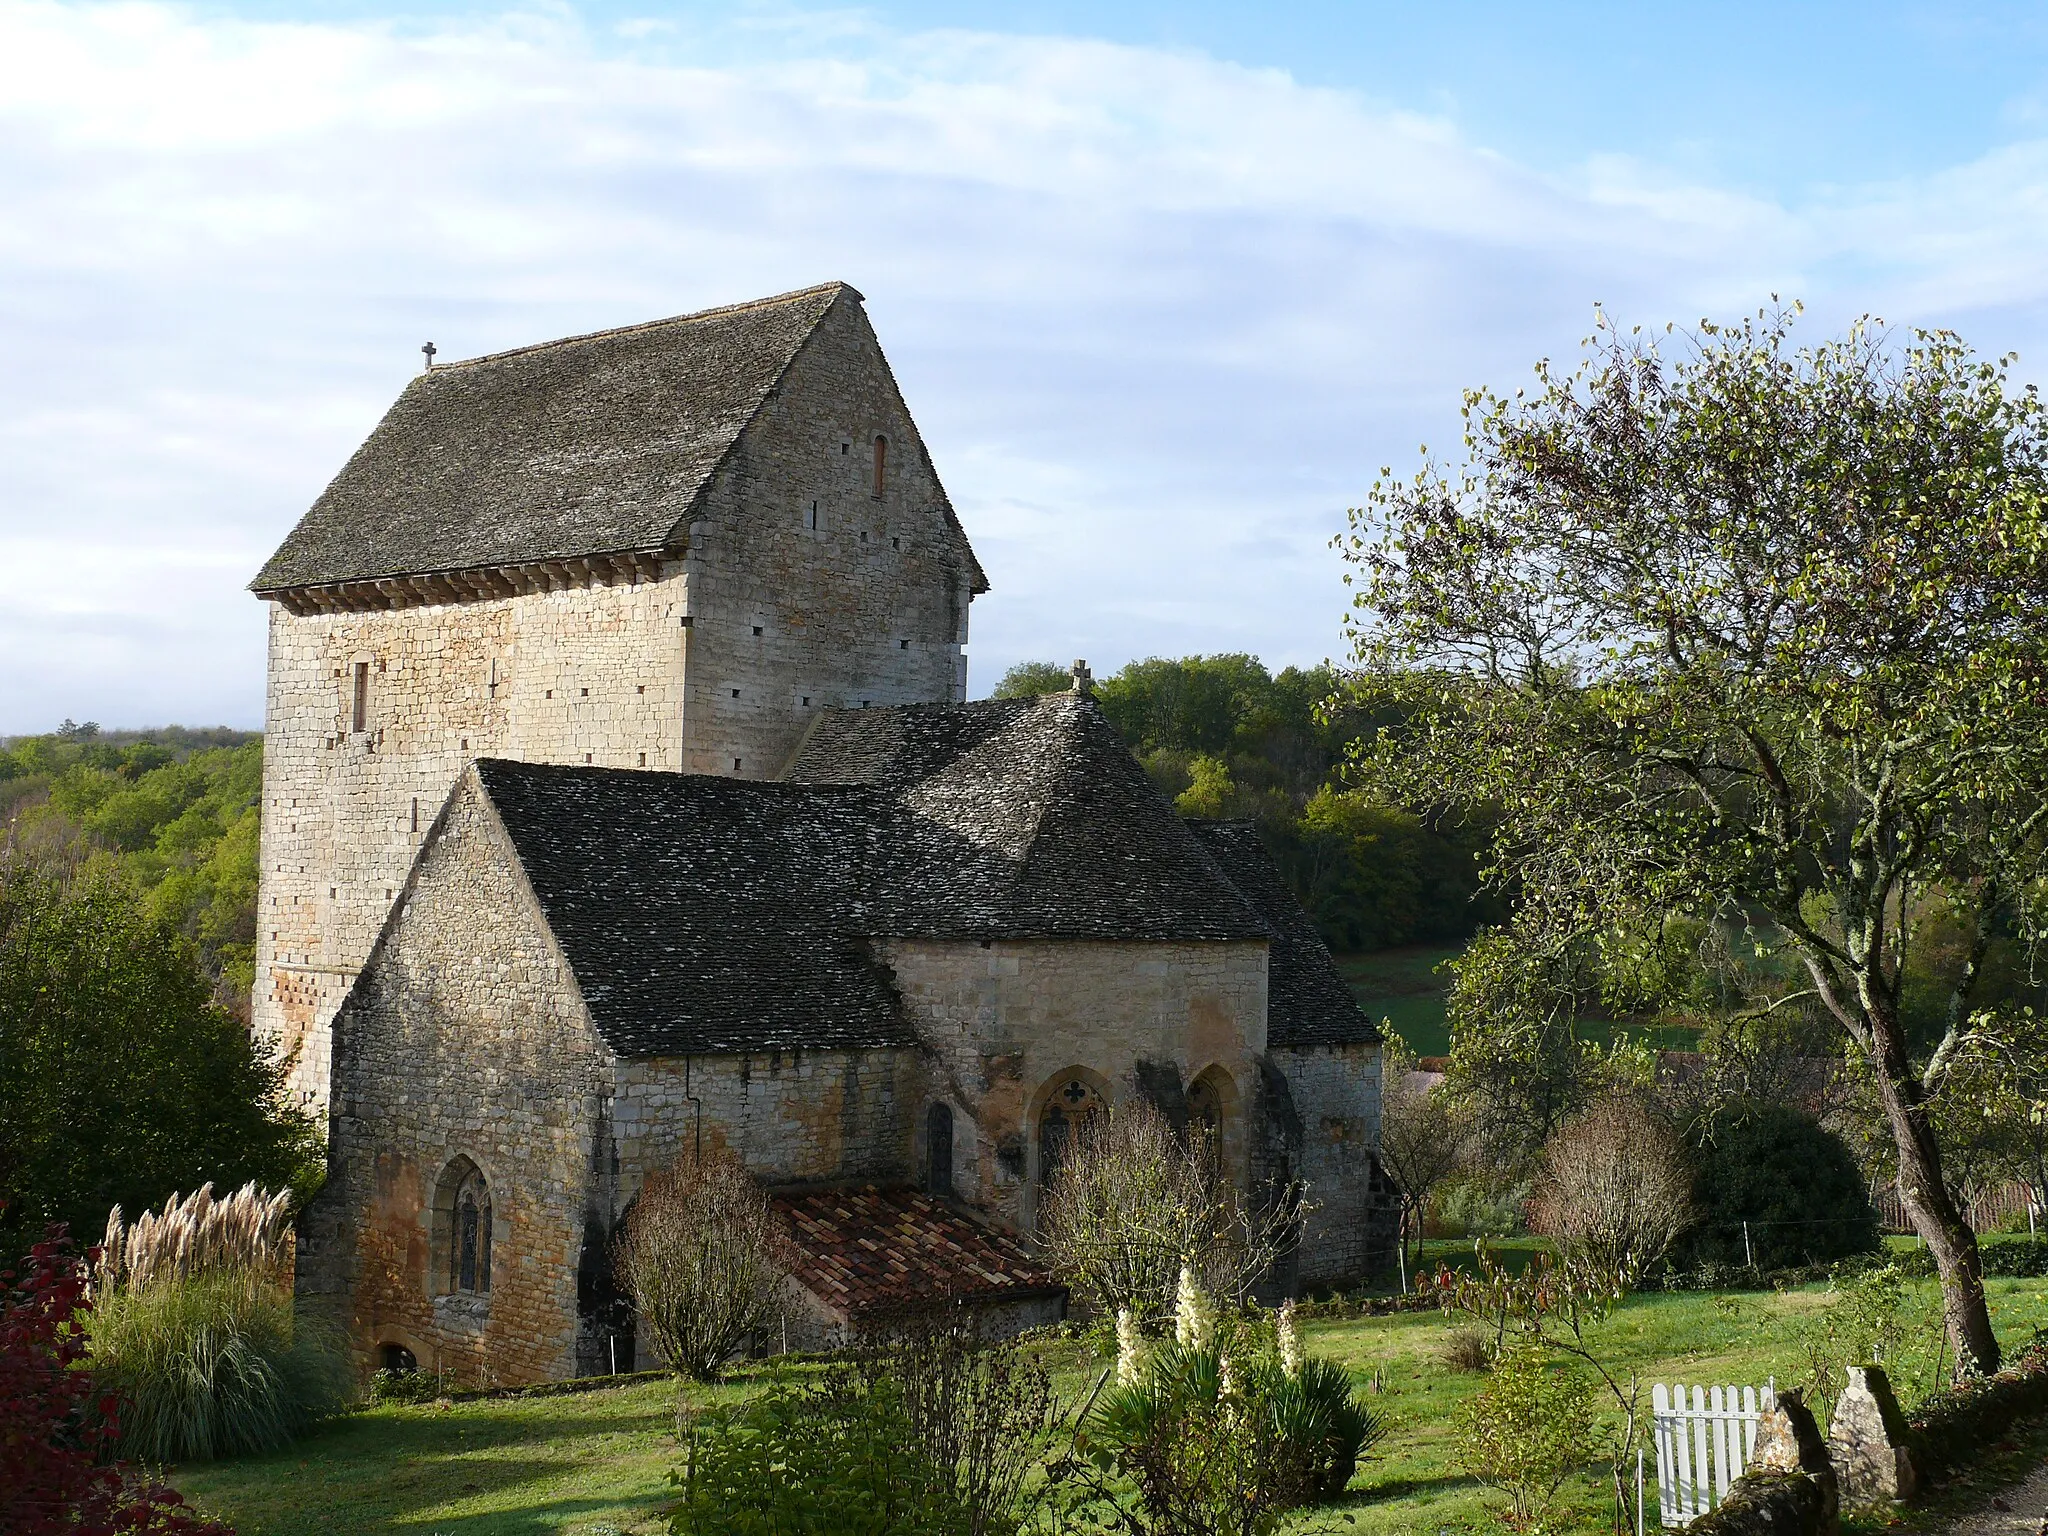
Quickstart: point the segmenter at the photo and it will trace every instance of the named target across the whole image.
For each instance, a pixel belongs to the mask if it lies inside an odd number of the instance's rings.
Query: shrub
[[[1116,1473],[1136,1487],[1141,1528],[1169,1536],[1245,1536],[1273,1530],[1287,1510],[1337,1497],[1385,1427],[1359,1399],[1344,1368],[1332,1362],[1304,1358],[1286,1315],[1272,1345],[1262,1345],[1242,1323],[1207,1312],[1198,1287],[1184,1285],[1177,1338],[1157,1349],[1141,1369],[1122,1368],[1076,1434],[1076,1448],[1097,1473]]]
[[[1492,1341],[1484,1332],[1469,1328],[1458,1328],[1448,1332],[1438,1349],[1439,1359],[1448,1369],[1465,1373],[1483,1373],[1491,1367],[1493,1355]]]
[[[1761,1271],[1827,1263],[1880,1248],[1880,1227],[1863,1176],[1845,1142],[1809,1115],[1783,1105],[1734,1105],[1695,1125],[1691,1133],[1699,1221],[1675,1251],[1675,1261],[1689,1268],[1708,1263],[1751,1266]]]
[[[1502,1353],[1484,1387],[1458,1411],[1460,1459],[1476,1478],[1507,1495],[1508,1505],[1499,1516],[1513,1531],[1537,1531],[1567,1477],[1588,1458],[1592,1428],[1593,1385],[1575,1370],[1547,1368],[1541,1350],[1527,1343],[1511,1343]]]
[[[1660,1261],[1693,1219],[1692,1172],[1682,1142],[1668,1124],[1631,1097],[1610,1092],[1567,1121],[1544,1147],[1541,1172],[1531,1206],[1532,1227],[1556,1238],[1567,1252],[1582,1254],[1596,1269],[1637,1280]]]
[[[1041,1216],[1042,1239],[1052,1267],[1104,1319],[1129,1309],[1141,1322],[1156,1322],[1173,1307],[1182,1268],[1194,1262],[1206,1289],[1237,1300],[1291,1244],[1302,1203],[1299,1189],[1288,1190],[1273,1206],[1252,1208],[1214,1167],[1210,1152],[1197,1138],[1180,1136],[1151,1104],[1136,1099],[1098,1116],[1067,1152],[1049,1190]]]
[[[969,1518],[964,1536],[987,1536],[1014,1527],[1024,1484],[1036,1462],[1039,1443],[1055,1416],[1056,1399],[1043,1361],[1013,1340],[983,1340],[971,1319],[958,1315],[902,1319],[887,1331],[870,1337],[856,1359],[863,1381],[898,1392],[909,1426],[927,1461],[953,1486]]]
[[[780,1301],[779,1229],[766,1197],[734,1152],[720,1151],[703,1158],[687,1157],[648,1177],[630,1212],[617,1249],[616,1267],[655,1346],[672,1369],[696,1381],[716,1381],[727,1361],[776,1317]]]
[[[233,1536],[226,1527],[191,1514],[176,1491],[100,1459],[118,1429],[118,1404],[86,1367],[86,1271],[56,1232],[32,1250],[22,1270],[0,1271],[0,1530],[15,1536],[59,1536],[59,1532],[156,1533],[160,1536]]]
[[[971,1531],[997,1532],[997,1523],[975,1527],[973,1514],[942,1470],[925,1454],[899,1384],[887,1378],[865,1379],[853,1369],[838,1368],[801,1385],[784,1382],[738,1408],[702,1413],[686,1425],[686,1466],[673,1480],[681,1491],[669,1514],[673,1536],[803,1536],[828,1531],[838,1536],[962,1536]]]
[[[225,1270],[105,1292],[97,1301],[92,1326],[93,1355],[102,1380],[124,1399],[120,1443],[125,1454],[152,1462],[202,1461],[280,1447],[347,1403],[349,1369],[325,1332],[296,1317],[288,1290],[247,1270]]]
[[[266,1193],[251,1183],[227,1198],[215,1200],[209,1185],[127,1225],[118,1206],[109,1218],[95,1289],[91,1339],[96,1368],[125,1401],[119,1440],[125,1453],[157,1462],[197,1461],[279,1447],[346,1403],[351,1381],[344,1355],[329,1332],[296,1316],[291,1298],[289,1192]]]

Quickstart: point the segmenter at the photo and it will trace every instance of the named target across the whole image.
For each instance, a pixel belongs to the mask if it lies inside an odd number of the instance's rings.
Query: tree
[[[66,878],[0,857],[0,1203],[0,1241],[15,1243],[50,1220],[97,1232],[116,1203],[135,1212],[208,1182],[230,1188],[249,1181],[304,1190],[318,1177],[322,1149],[306,1116],[286,1107],[284,1065],[266,1053],[235,1018],[209,1000],[211,986],[188,943],[166,920],[150,917],[123,880],[102,870]]]
[[[2041,498],[2048,448],[2041,401],[1947,332],[1920,332],[1903,348],[1867,323],[1813,349],[1795,349],[1782,312],[1725,329],[1704,323],[1676,359],[1603,323],[1580,370],[1563,377],[1542,364],[1531,396],[1467,395],[1464,469],[1427,463],[1411,482],[1384,476],[1352,521],[1355,653],[1372,685],[1411,706],[1361,753],[1370,781],[1406,803],[1440,804],[1449,788],[1498,811],[1490,878],[1518,891],[1517,935],[1543,946],[1604,927],[1628,909],[1747,924],[1760,944],[1784,952],[1860,1055],[1897,1151],[1899,1190],[1940,1271],[1949,1335],[1974,1370],[1998,1366],[1975,1239],[1947,1185],[1927,1101],[1955,1060],[1985,949],[2001,921],[2037,932],[2048,801],[2048,535]],[[1942,1034],[1924,1054],[1912,1051],[1901,999],[1916,895],[1938,887],[1967,912],[1973,945],[1950,990]]]
[[[617,1266],[643,1325],[664,1359],[678,1374],[700,1382],[716,1381],[728,1360],[777,1316],[784,1271],[777,1257],[782,1235],[768,1200],[735,1153],[720,1150],[700,1158],[687,1156],[649,1176],[628,1214],[618,1246]]]
[[[1400,1234],[1405,1272],[1411,1268],[1406,1262],[1407,1240],[1411,1224],[1417,1238],[1417,1258],[1419,1262],[1423,1215],[1431,1192],[1461,1169],[1469,1155],[1471,1135],[1463,1105],[1439,1083],[1415,1069],[1415,1058],[1398,1035],[1386,1026],[1387,1042],[1382,1054],[1383,1082],[1381,1104],[1380,1159],[1400,1191],[1402,1225]]]
[[[1565,1124],[1544,1149],[1541,1174],[1532,1203],[1532,1226],[1556,1239],[1568,1253],[1580,1252],[1598,1272],[1643,1275],[1661,1261],[1694,1218],[1692,1167],[1676,1131],[1631,1096],[1610,1090]]]
[[[1015,664],[1007,670],[992,692],[992,697],[998,699],[1022,699],[1068,691],[1073,683],[1071,672],[1055,663],[1026,661]]]

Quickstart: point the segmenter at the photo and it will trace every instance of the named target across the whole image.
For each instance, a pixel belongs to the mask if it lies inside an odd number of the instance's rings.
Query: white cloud
[[[1836,307],[1958,319],[1994,350],[2036,335],[2048,148],[2015,144],[1942,176],[1784,209],[1609,154],[1566,183],[1536,175],[1439,120],[1199,56],[1096,42],[948,32],[888,37],[839,16],[765,30],[752,56],[722,62],[674,26],[587,31],[565,10],[421,27],[247,23],[154,4],[79,6],[0,0],[0,638],[0,732],[44,728],[59,718],[255,722],[261,709],[262,608],[239,588],[395,394],[429,336],[448,358],[842,277],[860,286],[996,589],[977,609],[972,663],[981,688],[1016,658],[1088,656],[1104,672],[1132,655],[1247,647],[1281,664],[1334,649],[1343,594],[1325,542],[1378,467],[1452,434],[1461,384],[1517,380],[1536,357],[1570,350],[1599,298],[1615,314],[1660,321],[1753,306],[1774,289]]]

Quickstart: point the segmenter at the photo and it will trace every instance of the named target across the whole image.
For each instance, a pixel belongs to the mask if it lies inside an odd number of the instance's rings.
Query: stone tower
[[[855,290],[836,282],[789,295],[436,367],[413,381],[251,584],[271,604],[254,1027],[294,1054],[293,1085],[304,1104],[326,1112],[332,1018],[371,951],[420,845],[467,761],[480,757],[777,778],[819,709],[963,700],[970,600],[988,586],[907,411]]]

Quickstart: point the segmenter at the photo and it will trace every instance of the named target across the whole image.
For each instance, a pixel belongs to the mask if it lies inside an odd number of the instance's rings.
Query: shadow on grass
[[[1395,1477],[1348,1489],[1339,1506],[1355,1508],[1423,1494],[1442,1493],[1458,1490],[1478,1490],[1483,1486],[1472,1476],[1447,1473],[1435,1476]]]

